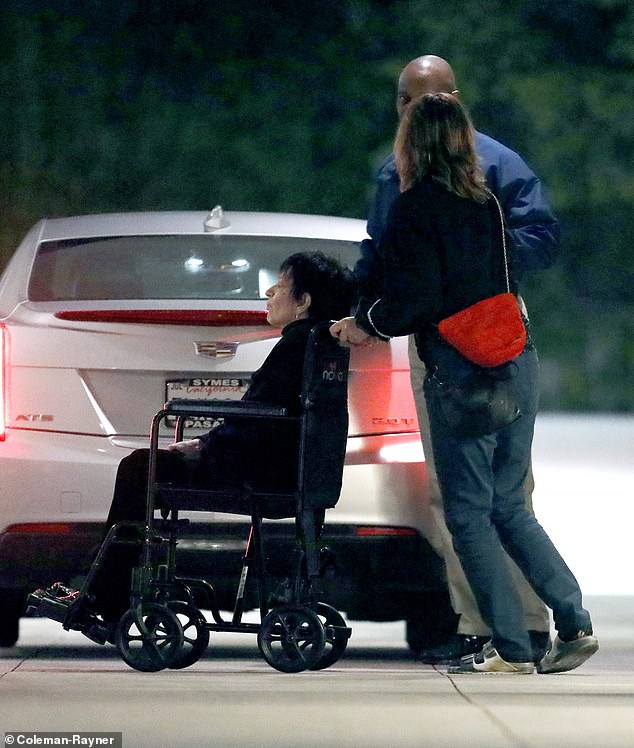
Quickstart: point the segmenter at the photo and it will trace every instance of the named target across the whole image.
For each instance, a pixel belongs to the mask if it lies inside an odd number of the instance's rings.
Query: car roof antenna
[[[204,222],[204,228],[206,232],[214,231],[214,230],[228,227],[230,223],[225,217],[221,206],[217,204],[211,211]]]

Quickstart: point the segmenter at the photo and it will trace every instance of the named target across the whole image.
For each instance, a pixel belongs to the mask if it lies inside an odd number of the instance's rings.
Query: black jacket
[[[498,209],[493,198],[484,203],[461,197],[443,187],[427,176],[397,197],[390,210],[387,226],[381,238],[381,248],[385,261],[385,271],[378,299],[362,298],[356,317],[357,323],[370,334],[386,339],[393,336],[425,333],[430,325],[489,296],[506,291],[502,242],[502,230]],[[511,290],[515,292],[514,269],[511,262]],[[507,234],[507,244],[511,256],[510,239]]]
[[[297,471],[297,454],[299,434],[297,424],[284,424],[278,421],[259,420],[255,422],[226,418],[225,422],[202,437],[203,446],[201,456],[203,460],[210,463],[213,471],[227,477],[247,481],[259,488],[282,488],[295,486]],[[291,323],[282,330],[282,337],[273,348],[262,365],[252,376],[250,385],[241,399],[287,408],[290,415],[298,415],[300,411],[304,356],[310,331],[316,320],[302,319]]]

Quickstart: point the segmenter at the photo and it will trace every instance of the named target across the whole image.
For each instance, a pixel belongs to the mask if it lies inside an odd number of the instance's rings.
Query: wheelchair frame
[[[32,593],[29,612],[61,621],[65,629],[77,629],[96,642],[114,641],[123,660],[134,669],[148,672],[189,667],[200,658],[208,645],[210,632],[255,633],[261,654],[272,667],[283,672],[325,669],[341,658],[352,632],[338,610],[318,600],[320,565],[318,539],[324,509],[334,506],[339,496],[347,430],[347,380],[349,352],[330,337],[327,324],[320,324],[311,330],[305,359],[301,415],[292,417],[285,409],[247,401],[170,401],[153,417],[151,426],[145,523],[119,522],[109,529],[78,595],[70,602]],[[298,423],[300,435],[296,491],[259,491],[245,484],[227,484],[219,488],[195,488],[157,482],[156,472],[161,424],[168,418],[176,418],[175,441],[181,441],[188,417],[220,418],[228,416],[238,420],[262,419]],[[217,511],[248,515],[251,519],[231,620],[222,617],[213,585],[205,579],[177,575],[175,554],[180,534],[190,521],[179,517],[179,511]],[[87,615],[91,585],[110,547],[117,544],[141,545],[140,564],[133,569],[130,604],[113,631],[93,615]],[[296,546],[293,574],[279,603],[269,608],[262,519],[296,518]],[[243,622],[246,586],[253,568],[257,583],[260,623]],[[201,609],[210,610],[212,621],[207,620]],[[155,517],[159,507],[163,518]]]

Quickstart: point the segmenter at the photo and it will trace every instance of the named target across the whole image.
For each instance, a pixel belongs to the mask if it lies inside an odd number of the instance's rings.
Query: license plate
[[[239,400],[247,389],[250,381],[250,375],[246,374],[217,377],[204,377],[166,381],[166,403],[176,399],[183,400]],[[217,423],[216,419],[208,418],[194,418],[186,420],[185,428],[209,430]],[[172,426],[175,422],[175,417],[167,417],[166,422]]]

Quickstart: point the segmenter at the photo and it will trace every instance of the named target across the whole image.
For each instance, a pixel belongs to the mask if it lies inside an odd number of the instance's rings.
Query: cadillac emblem
[[[228,358],[234,356],[237,350],[238,344],[237,342],[214,341],[208,341],[196,342],[195,340],[194,345],[196,355],[214,358]]]

